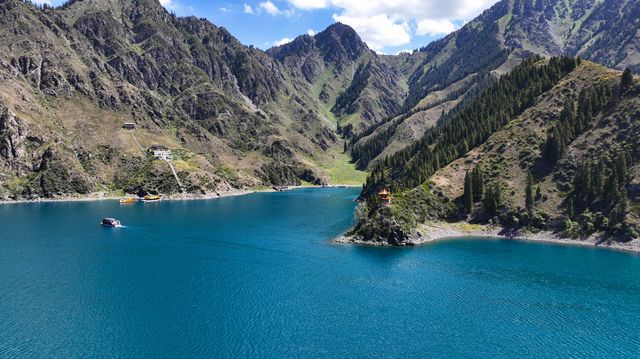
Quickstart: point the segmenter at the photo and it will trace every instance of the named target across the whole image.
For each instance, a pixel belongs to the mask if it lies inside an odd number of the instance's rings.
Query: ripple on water
[[[252,195],[211,201],[163,202],[148,206],[121,206],[115,201],[50,204],[0,206],[0,357],[76,357],[80,356],[185,357],[293,357],[640,357],[640,335],[636,327],[640,320],[640,257],[615,252],[498,240],[453,240],[418,248],[389,249],[331,245],[327,241],[352,225],[355,189],[326,189]],[[114,232],[96,226],[96,219],[113,215],[128,225]]]

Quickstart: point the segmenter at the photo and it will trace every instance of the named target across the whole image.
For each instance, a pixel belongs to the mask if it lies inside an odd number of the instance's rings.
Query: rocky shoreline
[[[606,248],[616,250],[640,254],[640,240],[637,239],[626,243],[613,242],[601,236],[594,235],[588,238],[576,239],[562,238],[558,234],[546,231],[535,233],[513,232],[501,227],[478,225],[471,225],[464,223],[433,223],[420,226],[409,240],[404,242],[401,246],[418,246],[448,240],[464,238],[485,239],[506,239],[575,246]],[[365,241],[353,235],[343,235],[334,239],[333,243],[388,247],[393,247],[386,242],[377,242]]]
[[[183,194],[177,194],[162,196],[162,200],[180,201],[189,200],[205,200],[229,197],[240,196],[255,193],[278,192],[286,191],[305,188],[343,188],[360,187],[351,185],[331,185],[327,186],[290,186],[277,190],[273,188],[262,188],[242,189],[219,192],[215,194],[193,194],[189,193]],[[5,204],[38,203],[61,202],[81,202],[90,201],[113,200],[118,200],[125,197],[134,196],[130,195],[118,196],[104,192],[97,192],[82,196],[63,196],[52,198],[24,199],[14,200],[0,200],[0,205]]]

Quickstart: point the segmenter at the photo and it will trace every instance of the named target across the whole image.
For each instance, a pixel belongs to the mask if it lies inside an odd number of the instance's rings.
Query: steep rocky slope
[[[157,0],[73,0],[58,8],[39,8],[22,0],[0,0],[0,76],[0,198],[43,198],[97,192],[176,193],[180,190],[167,164],[149,155],[145,149],[154,144],[170,147],[179,176],[189,192],[208,194],[258,186],[330,182],[337,171],[347,168],[342,151],[344,139],[360,169],[373,169],[383,160],[411,147],[432,128],[460,111],[531,54],[579,56],[613,68],[638,67],[638,3],[633,1],[589,0],[503,0],[458,31],[411,54],[384,56],[373,53],[350,27],[337,23],[314,36],[303,35],[290,43],[264,52],[241,44],[223,28],[193,17],[181,18],[168,13]],[[135,122],[134,132],[121,129],[123,122]]]
[[[362,169],[394,153],[419,139],[426,129],[434,125],[441,115],[451,110],[466,98],[471,99],[490,83],[490,79],[506,73],[532,54],[547,56],[578,56],[609,67],[622,70],[628,67],[638,70],[640,66],[640,24],[637,20],[640,13],[640,3],[635,1],[591,0],[502,0],[456,32],[419,50],[412,55],[405,55],[404,68],[416,69],[408,75],[409,92],[404,104],[403,114],[392,121],[397,122],[410,122],[406,124],[395,123],[392,130],[388,130],[389,124],[383,122],[384,129],[369,129],[364,136],[355,136],[352,147],[356,150],[354,160],[360,161]],[[440,114],[434,114],[433,105],[438,104]],[[441,93],[437,102],[433,101],[433,93]],[[417,120],[414,115],[424,112]]]
[[[278,62],[263,52],[242,45],[224,29],[195,18],[179,18],[170,14],[155,0],[76,0],[55,9],[41,9],[19,0],[2,0],[0,4],[0,44],[5,50],[0,55],[2,142],[0,165],[3,197],[32,198],[101,191],[154,192],[172,193],[178,190],[167,166],[147,155],[143,149],[153,144],[163,144],[174,150],[179,174],[191,192],[212,193],[251,186],[297,184],[301,181],[326,183],[329,179],[320,166],[333,158],[326,151],[336,145],[336,136],[324,117],[324,111],[299,87]],[[132,133],[119,129],[124,122],[135,122],[138,128]]]
[[[482,95],[464,110],[450,118],[452,126],[434,128],[419,142],[376,166],[363,194],[369,199],[368,209],[355,232],[369,241],[388,241],[390,237],[395,245],[411,239],[419,225],[433,221],[463,221],[482,224],[497,224],[513,230],[550,230],[569,237],[587,237],[598,233],[622,242],[633,241],[638,232],[638,188],[637,184],[640,135],[640,88],[638,79],[621,79],[621,73],[587,61],[577,62],[577,67],[560,76],[549,89],[538,94],[525,87],[518,86],[514,92],[508,86],[496,85],[489,87],[490,96]],[[536,69],[547,65],[537,62],[516,68],[528,84],[548,76]],[[375,194],[378,189],[388,186],[396,193],[396,200],[390,207],[380,206]],[[507,110],[484,107],[493,95],[503,99]],[[518,104],[512,116],[501,119],[510,113],[509,104]],[[529,94],[522,97],[523,101],[512,101],[513,96],[522,96],[522,92]],[[482,115],[469,117],[466,123],[457,121],[485,111]],[[485,130],[467,132],[468,128],[481,128]]]
[[[291,78],[303,78],[313,90],[313,95],[322,107],[326,109],[330,117],[336,117],[337,123],[349,133],[354,129],[358,131],[399,112],[407,93],[406,78],[403,73],[367,47],[353,29],[338,22],[314,36],[304,35],[287,44],[268,50],[268,53],[284,65],[291,74]]]

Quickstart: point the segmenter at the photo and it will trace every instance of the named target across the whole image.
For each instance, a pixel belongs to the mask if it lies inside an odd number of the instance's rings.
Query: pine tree
[[[616,227],[620,228],[625,225],[626,221],[626,216],[628,209],[628,204],[626,191],[622,190],[624,191],[616,192],[616,199],[612,206],[611,210],[609,213],[609,221],[610,226],[614,228]]]
[[[604,164],[602,160],[599,160],[596,164],[593,170],[593,175],[592,177],[594,192],[593,194],[594,198],[600,197],[603,194],[605,183]]]
[[[621,78],[620,87],[622,93],[624,93],[628,91],[633,85],[633,74],[630,68],[626,68],[623,73]]]
[[[550,164],[555,165],[562,155],[563,150],[562,147],[562,143],[560,138],[560,134],[557,128],[554,128],[551,134],[548,135],[545,145],[544,149],[543,154],[544,159]]]
[[[604,207],[608,209],[615,205],[615,204],[619,199],[619,189],[616,171],[615,168],[612,173],[608,178],[605,188],[604,193],[605,193],[604,200]]]
[[[581,209],[590,198],[590,191],[592,190],[591,165],[589,162],[584,162],[579,168],[577,174],[575,178],[574,189],[574,205],[578,205]]]
[[[472,212],[473,208],[473,190],[472,177],[471,175],[468,171],[465,176],[464,185],[464,193],[463,197],[465,210],[465,213],[469,214]]]
[[[542,199],[541,187],[539,186],[538,185],[536,189],[535,200],[538,201]]]
[[[497,207],[494,191],[491,187],[486,192],[484,200],[484,208],[487,212],[488,213],[492,215],[496,213]]]
[[[569,218],[573,218],[575,215],[574,205],[573,198],[569,197],[567,204],[567,214]]]
[[[533,178],[531,174],[532,173],[528,173],[526,186],[525,195],[525,206],[528,213],[532,215],[534,208],[533,185]]]
[[[501,204],[500,202],[501,198],[501,189],[499,184],[497,184],[492,187],[487,189],[484,198],[484,207],[488,214],[495,215],[497,211]]]
[[[626,157],[623,152],[619,152],[616,156],[615,164],[615,168],[617,176],[618,186],[622,186],[626,185],[628,176],[628,169]]]
[[[570,122],[574,121],[576,117],[576,113],[575,108],[573,101],[569,100],[565,102],[563,110],[561,113],[560,120],[563,122]]]
[[[473,198],[474,202],[480,202],[484,195],[484,177],[482,172],[479,166],[476,166],[472,172],[472,178]]]

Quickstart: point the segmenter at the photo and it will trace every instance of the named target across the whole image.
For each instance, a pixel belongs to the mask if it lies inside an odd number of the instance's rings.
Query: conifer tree
[[[468,171],[465,176],[464,185],[464,193],[463,197],[465,210],[465,213],[469,214],[472,212],[473,208],[473,190],[472,177],[471,175]]]
[[[573,218],[575,215],[575,213],[573,199],[572,197],[569,197],[567,204],[567,214],[569,218]]]
[[[533,178],[531,174],[532,173],[528,173],[527,178],[525,194],[525,206],[527,211],[531,214],[533,213],[534,207],[533,186]]]
[[[479,166],[476,166],[472,172],[472,178],[473,198],[474,202],[480,202],[484,195],[484,177],[482,172]]]
[[[495,197],[494,192],[492,188],[489,188],[486,192],[483,203],[484,205],[484,209],[490,214],[495,214],[497,209],[497,204],[495,200]]]
[[[615,205],[615,204],[619,199],[619,189],[616,171],[614,169],[613,173],[609,176],[606,184],[605,189],[604,204],[605,208],[610,208]]]
[[[621,78],[620,87],[622,93],[624,93],[628,91],[633,85],[633,74],[630,68],[626,68],[623,73]]]
[[[484,198],[484,207],[488,214],[495,215],[497,211],[501,204],[500,201],[500,195],[501,189],[499,184],[494,185],[494,186],[487,189]]]
[[[563,112],[562,110],[560,118],[562,122],[571,122],[575,120],[576,116],[575,105],[574,107],[573,101],[569,100],[567,100],[564,105]]]
[[[562,147],[562,143],[560,139],[560,134],[557,128],[554,128],[551,134],[548,135],[545,145],[543,153],[544,158],[549,164],[555,165],[562,155],[563,150]]]
[[[616,156],[615,163],[615,168],[617,176],[617,181],[619,186],[623,186],[627,183],[628,169],[626,157],[623,152],[619,152]]]
[[[604,164],[602,160],[599,160],[596,164],[593,170],[593,174],[592,178],[593,184],[593,198],[599,197],[603,194],[605,182]]]

